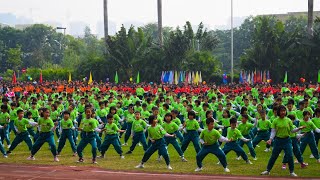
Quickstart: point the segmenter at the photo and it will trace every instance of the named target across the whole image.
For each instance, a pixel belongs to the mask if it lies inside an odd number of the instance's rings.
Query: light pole
[[[55,40],[60,46],[60,49],[61,53],[60,51],[61,55],[61,59],[63,59],[62,44],[64,44],[64,40],[66,31],[66,27],[56,27],[57,30],[63,30],[64,32],[64,34],[60,43],[59,42]]]
[[[233,0],[231,0],[231,83],[233,83],[234,74],[233,69]]]

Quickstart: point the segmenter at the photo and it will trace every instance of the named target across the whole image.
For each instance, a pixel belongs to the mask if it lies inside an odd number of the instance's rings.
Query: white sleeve
[[[196,131],[201,132],[204,130],[201,128],[200,128]]]
[[[276,131],[273,127],[271,130],[270,140],[271,138],[273,140],[276,134]]]
[[[296,129],[291,130],[291,133],[295,133],[301,130],[298,128],[294,128]]]
[[[320,133],[320,129],[318,128],[317,127],[314,131],[317,133]]]
[[[103,130],[98,128],[97,128],[93,129],[97,132],[101,132]]]
[[[223,136],[222,135],[219,139],[220,142],[228,142],[229,140],[229,139]]]
[[[29,125],[34,126],[38,125],[38,123],[36,122],[31,122],[33,121],[30,122],[29,120]]]

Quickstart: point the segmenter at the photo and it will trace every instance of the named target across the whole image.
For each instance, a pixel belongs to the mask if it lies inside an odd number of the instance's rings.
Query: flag
[[[282,82],[287,83],[288,79],[287,74],[287,70],[285,73],[284,81]]]
[[[264,69],[263,76],[263,82],[267,82],[266,71]]]
[[[242,71],[240,71],[239,79],[239,83],[243,83],[243,80]]]
[[[267,80],[270,79],[270,73],[268,69],[267,74]]]
[[[118,84],[118,75],[116,70],[115,79],[115,83]]]
[[[253,85],[255,83],[254,80],[254,72],[252,70],[251,75],[251,84]]]
[[[42,71],[40,71],[40,75],[39,82],[42,83],[43,83]]]
[[[138,71],[136,82],[137,84],[140,83],[140,76]]]
[[[14,71],[13,73],[12,80],[12,84],[16,84],[17,82],[16,75]]]
[[[257,83],[257,75],[256,68],[253,75],[253,82],[254,84]]]
[[[192,73],[190,71],[188,74],[188,83],[191,84],[192,80]]]
[[[183,82],[183,73],[184,72],[180,71],[179,78],[179,83]]]
[[[201,84],[203,80],[202,79],[202,75],[200,70],[199,77],[199,81]]]
[[[318,72],[318,83],[320,83],[320,69]]]
[[[92,84],[93,80],[92,79],[92,74],[90,70],[90,72],[88,84]]]
[[[249,85],[251,82],[250,71],[249,70],[247,77],[247,81]]]
[[[164,83],[164,71],[162,71],[161,76],[161,80],[160,78],[161,83]]]
[[[223,77],[223,83],[226,84],[227,84],[227,76],[224,72]]]
[[[175,77],[173,77],[174,75],[173,71],[170,71],[169,74],[169,83],[172,84],[174,80],[173,78]]]
[[[71,77],[71,72],[69,72],[69,76],[68,81],[70,84],[72,80]]]
[[[199,75],[198,71],[196,71],[194,79],[194,84],[198,85],[199,81]]]
[[[177,86],[178,82],[178,73],[179,72],[175,71],[174,76],[174,84],[176,84]]]

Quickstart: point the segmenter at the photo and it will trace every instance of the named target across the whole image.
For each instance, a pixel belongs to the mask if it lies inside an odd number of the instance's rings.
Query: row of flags
[[[269,70],[259,71],[261,70],[256,70],[254,71],[241,71],[239,77],[239,83],[246,83],[250,84],[263,83],[267,83],[265,82],[271,83],[270,74]]]
[[[184,83],[193,84],[197,84],[202,83],[202,78],[201,71],[188,71],[190,72],[184,71],[162,71],[161,77],[160,82],[161,80],[161,83],[175,84]]]

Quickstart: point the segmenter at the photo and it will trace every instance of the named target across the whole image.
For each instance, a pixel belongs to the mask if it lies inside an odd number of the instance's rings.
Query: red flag
[[[254,78],[253,76],[254,81],[253,82],[254,84],[257,83],[257,74],[255,69],[254,74]]]
[[[42,83],[43,83],[42,72],[41,70],[40,75],[40,77],[39,82]]]
[[[12,83],[12,84],[16,84],[17,81],[15,72],[13,72]]]

